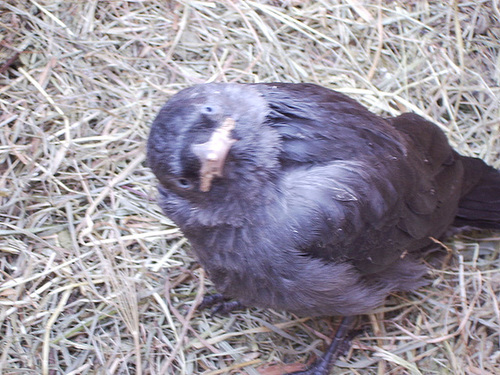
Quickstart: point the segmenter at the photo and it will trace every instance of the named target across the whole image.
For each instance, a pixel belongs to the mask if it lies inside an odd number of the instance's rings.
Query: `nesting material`
[[[312,82],[343,92],[381,115],[413,111],[439,124],[457,150],[466,155],[477,156],[500,169],[500,17],[498,1],[338,1],[334,0],[240,1],[90,1],[8,0],[0,2],[0,275],[0,373],[129,374],[277,374],[298,369],[322,352],[336,327],[336,319],[303,319],[277,311],[250,309],[225,317],[212,317],[193,308],[204,291],[215,292],[190,255],[189,246],[179,230],[162,215],[156,203],[156,183],[144,160],[146,138],[155,114],[172,94],[183,88],[208,81],[237,82]],[[500,372],[500,235],[467,233],[444,243],[451,253],[447,262],[434,265],[427,285],[415,293],[394,295],[362,324],[363,333],[354,340],[353,348],[336,368],[336,374],[495,374]]]

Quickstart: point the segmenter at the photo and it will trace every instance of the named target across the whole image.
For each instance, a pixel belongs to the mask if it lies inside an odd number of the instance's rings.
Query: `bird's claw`
[[[244,307],[239,301],[233,300],[226,300],[222,294],[214,294],[212,295],[208,295],[204,297],[201,303],[198,307],[200,311],[208,308],[211,309],[211,317],[217,314],[222,315],[227,315],[233,311],[240,309]]]
[[[205,295],[203,298],[202,302],[198,305],[197,310],[201,311],[202,310],[213,307],[215,305],[223,302],[224,298],[222,294],[212,294],[210,295]]]
[[[312,365],[304,371],[293,372],[286,375],[328,375],[333,364],[341,354],[345,353],[349,348],[352,340],[360,331],[349,331],[355,319],[355,318],[351,316],[349,317],[343,317],[343,318],[338,328],[337,332],[325,354]]]

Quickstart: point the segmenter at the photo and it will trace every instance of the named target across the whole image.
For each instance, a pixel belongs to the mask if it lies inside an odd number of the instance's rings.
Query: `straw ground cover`
[[[480,157],[500,169],[500,5],[498,1],[236,1],[106,1],[8,0],[0,4],[0,374],[274,374],[298,369],[321,353],[335,329],[336,318],[307,319],[276,311],[249,309],[221,318],[193,309],[204,292],[214,290],[189,252],[189,245],[172,222],[163,217],[155,202],[155,179],[144,163],[145,142],[152,119],[166,99],[183,87],[207,81],[248,82],[313,82],[344,92],[379,114],[393,115],[412,110],[440,124],[455,147],[463,154]],[[391,296],[385,305],[361,320],[362,333],[354,340],[351,351],[338,362],[337,374],[492,374],[500,372],[500,313],[498,303],[500,291],[500,233],[468,233],[445,242],[451,256],[429,273],[430,284],[417,292]]]

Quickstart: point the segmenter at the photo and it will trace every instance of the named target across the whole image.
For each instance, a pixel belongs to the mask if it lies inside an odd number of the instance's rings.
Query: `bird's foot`
[[[218,314],[223,315],[227,315],[233,311],[244,308],[244,307],[239,301],[233,300],[228,300],[221,294],[215,294],[211,295],[208,295],[204,297],[201,303],[198,307],[197,310],[211,309],[211,316]]]
[[[323,356],[307,369],[303,371],[299,371],[286,374],[284,375],[328,375],[332,366],[339,356],[344,353],[349,349],[351,341],[360,331],[355,331],[349,332],[354,321],[355,317],[344,317],[339,326],[336,334],[327,350]]]

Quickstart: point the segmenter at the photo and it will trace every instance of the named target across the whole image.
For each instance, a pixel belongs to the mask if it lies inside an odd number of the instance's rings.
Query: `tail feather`
[[[490,229],[500,229],[500,170],[494,169],[478,159],[469,158],[463,157],[466,180],[468,175],[472,174],[476,176],[479,171],[481,175],[477,183],[470,187],[460,201],[458,213],[455,220],[454,225],[458,227],[466,226]]]

